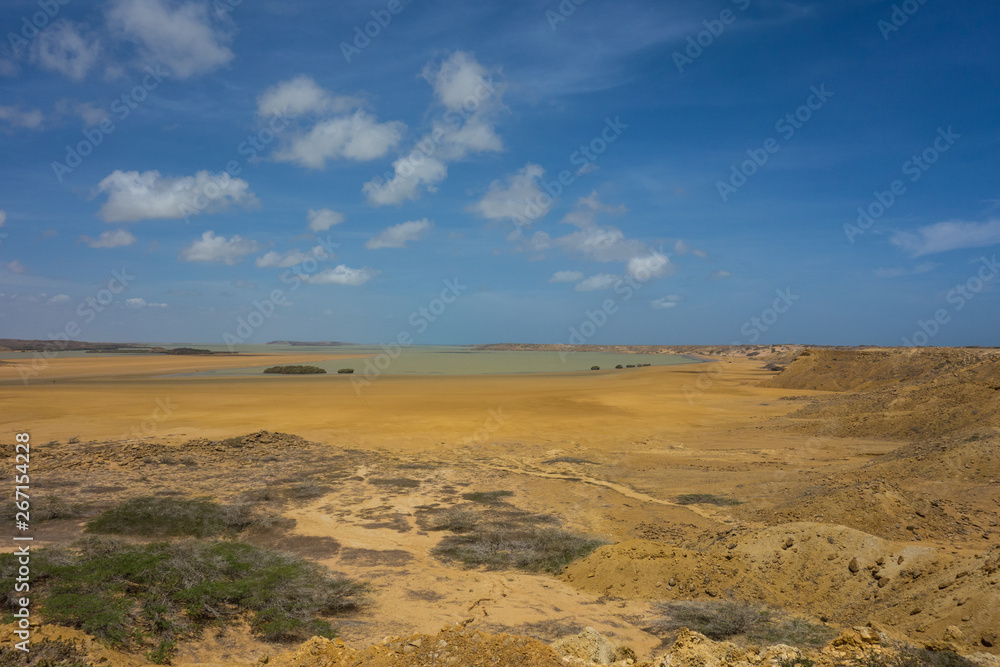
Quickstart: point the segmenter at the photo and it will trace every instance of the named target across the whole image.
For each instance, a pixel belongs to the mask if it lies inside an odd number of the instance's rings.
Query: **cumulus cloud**
[[[348,96],[334,96],[314,82],[312,77],[305,75],[299,75],[287,81],[281,82],[262,92],[258,97],[258,114],[262,116],[285,115],[297,116],[329,112],[343,112],[361,105],[360,99]]]
[[[225,173],[216,178],[207,171],[199,171],[193,176],[167,177],[154,170],[145,172],[116,170],[99,183],[97,190],[108,195],[108,199],[101,208],[99,214],[106,222],[131,222],[149,219],[178,219],[204,212],[216,212],[234,205],[250,208],[259,203],[246,180],[230,177]]]
[[[494,130],[499,114],[505,108],[502,102],[503,88],[493,82],[491,73],[469,53],[459,51],[451,54],[439,63],[428,63],[423,70],[423,77],[432,85],[436,102],[445,110],[441,118],[433,122],[431,130],[415,143],[410,153],[393,162],[393,176],[388,180],[374,179],[363,186],[363,191],[373,206],[392,205],[419,198],[423,191],[435,192],[437,187],[447,176],[447,164],[475,153],[503,151],[503,142]]]
[[[99,59],[100,45],[98,39],[82,34],[83,28],[69,21],[60,21],[42,32],[34,41],[32,46],[31,61],[45,69],[58,72],[77,81],[82,80]]]
[[[491,183],[485,196],[478,202],[471,206],[470,210],[490,220],[511,220],[520,226],[527,225],[547,214],[552,203],[551,198],[541,190],[539,183],[545,172],[543,168],[536,164],[528,163],[514,174],[509,176],[504,180],[495,180]]]
[[[890,242],[914,257],[940,253],[952,250],[985,247],[1000,243],[1000,219],[981,223],[957,221],[942,222],[920,228],[915,232],[897,232],[890,238]]]
[[[369,249],[390,248],[403,248],[408,241],[416,241],[425,235],[433,225],[427,218],[419,220],[405,222],[388,228],[366,242],[365,247]]]
[[[655,300],[650,303],[651,308],[656,309],[670,309],[675,307],[683,300],[681,296],[677,295],[669,295]]]
[[[279,253],[275,251],[271,251],[260,257],[255,260],[255,266],[258,268],[285,268],[297,265],[307,260],[311,259],[319,261],[328,259],[329,255],[321,245],[317,245],[307,253],[294,249],[286,253]]]
[[[598,274],[589,277],[577,284],[574,289],[577,291],[594,291],[612,288],[621,278],[617,275],[611,274]]]
[[[308,225],[309,229],[315,232],[327,231],[331,227],[339,224],[343,222],[345,218],[343,214],[328,208],[323,208],[316,210],[308,210],[307,215]]]
[[[276,161],[292,162],[308,168],[317,169],[324,168],[328,160],[348,159],[358,161],[366,161],[381,157],[398,144],[401,139],[406,126],[399,121],[379,122],[375,116],[360,107],[360,101],[352,97],[335,96],[318,86],[309,76],[299,76],[266,89],[258,98],[258,116],[262,117],[282,113],[305,117],[294,127],[282,132],[282,145],[273,155]]]
[[[256,252],[260,249],[259,244],[255,241],[235,235],[228,239],[222,236],[217,236],[210,230],[203,233],[202,237],[181,251],[179,258],[189,262],[209,262],[233,265],[242,260],[246,255]]]
[[[549,281],[551,283],[574,282],[580,281],[584,278],[584,274],[579,271],[560,271],[553,274]]]
[[[307,276],[303,276],[303,280],[308,283],[322,285],[335,284],[349,286],[359,286],[366,283],[378,275],[379,271],[366,267],[357,269],[348,267],[344,265],[339,265],[333,269],[329,269]]]
[[[37,109],[29,111],[23,111],[16,107],[10,106],[0,106],[0,121],[2,121],[12,128],[40,129],[43,121],[43,115],[41,111]]]
[[[125,300],[125,306],[132,309],[149,308],[167,308],[167,303],[146,302],[141,296],[136,298],[129,298]]]
[[[8,271],[13,273],[22,274],[27,273],[28,269],[20,262],[17,260],[12,260],[4,265],[4,268]]]
[[[650,250],[647,254],[630,258],[627,263],[627,272],[629,276],[641,282],[654,278],[672,274],[676,269],[670,261],[668,257],[654,250]]]
[[[56,305],[59,304],[68,303],[71,299],[69,295],[63,294],[58,294],[48,299],[48,303]]]
[[[112,0],[107,16],[109,26],[121,36],[137,44],[145,63],[162,63],[175,76],[182,79],[212,71],[229,62],[235,56],[228,46],[232,35],[212,23],[209,13],[210,4],[198,2],[168,3],[163,0]]]
[[[136,241],[136,237],[126,230],[120,228],[119,230],[107,231],[101,233],[97,239],[93,239],[87,236],[81,236],[81,240],[87,243],[90,248],[110,248],[126,246],[130,245]]]

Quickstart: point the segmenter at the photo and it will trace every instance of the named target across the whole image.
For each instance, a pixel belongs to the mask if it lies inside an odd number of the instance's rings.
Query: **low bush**
[[[45,640],[32,642],[30,652],[25,652],[6,645],[0,647],[0,666],[5,667],[93,667],[93,663],[89,662],[82,647],[75,642],[60,640]]]
[[[649,629],[656,634],[671,636],[684,627],[718,641],[740,637],[750,642],[762,644],[784,644],[797,647],[821,647],[836,636],[836,631],[830,627],[814,624],[800,618],[790,617],[766,608],[739,602],[724,600],[720,601],[686,601],[659,603],[658,608],[665,618]]]
[[[337,371],[340,374],[352,374],[354,373],[354,369],[352,368],[342,368]]]
[[[113,508],[106,510],[86,524],[85,532],[106,534],[151,537],[171,537],[175,536],[212,537],[226,534],[231,535],[266,524],[270,525],[281,519],[254,512],[248,505],[223,505],[206,498],[184,499],[145,496],[128,500]]]
[[[39,610],[45,621],[80,629],[121,650],[149,649],[149,660],[168,662],[178,639],[198,636],[205,627],[231,625],[246,621],[254,634],[265,641],[302,641],[314,635],[333,637],[336,632],[323,617],[357,609],[366,601],[368,585],[335,574],[320,565],[289,555],[238,542],[189,540],[136,545],[109,538],[91,537],[79,543],[79,552],[47,547],[34,553],[32,561],[33,588],[39,601]],[[18,564],[13,554],[1,554],[0,575],[4,588],[11,588]]]
[[[287,365],[285,366],[275,366],[267,368],[263,372],[267,374],[325,374],[326,370],[317,366],[297,365]]]
[[[709,504],[719,506],[733,506],[742,504],[742,501],[712,494],[698,493],[684,494],[679,495],[675,498],[675,502],[680,505],[703,504]]]
[[[514,496],[513,491],[501,490],[496,491],[480,492],[473,492],[462,494],[462,497],[467,500],[480,503],[497,503],[502,498]]]

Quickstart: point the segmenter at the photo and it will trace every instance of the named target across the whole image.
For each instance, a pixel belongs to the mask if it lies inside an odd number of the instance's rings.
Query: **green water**
[[[523,373],[542,373],[588,371],[595,365],[603,369],[613,369],[616,365],[649,364],[656,366],[694,363],[698,361],[680,355],[660,354],[626,354],[581,352],[565,353],[537,351],[501,351],[477,350],[461,346],[411,346],[392,351],[393,356],[381,347],[368,345],[352,345],[315,347],[275,345],[234,345],[235,351],[246,354],[288,353],[309,354],[325,353],[372,355],[367,359],[344,359],[313,363],[333,374],[340,368],[354,368],[356,373],[364,373],[368,363],[381,374],[394,375],[465,375]],[[263,368],[248,356],[246,368],[202,372],[191,375],[225,376],[259,374]],[[223,352],[229,351],[225,345],[183,344],[187,346]],[[31,358],[31,353],[4,353],[5,358]],[[86,356],[79,352],[62,352],[59,356]],[[165,347],[178,347],[178,344],[159,344]]]

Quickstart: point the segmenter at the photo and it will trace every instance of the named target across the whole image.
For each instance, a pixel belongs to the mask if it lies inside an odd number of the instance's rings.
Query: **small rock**
[[[860,568],[856,556],[849,562],[848,567],[850,572],[855,573],[859,572]]]
[[[794,545],[794,540],[792,537],[788,537],[785,541],[782,547],[782,548],[786,550],[790,548],[790,547]]]

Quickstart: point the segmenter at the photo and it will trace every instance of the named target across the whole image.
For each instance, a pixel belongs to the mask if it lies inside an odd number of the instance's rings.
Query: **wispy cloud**
[[[334,284],[346,286],[361,286],[374,278],[381,272],[367,267],[355,269],[341,264],[336,267],[303,277],[304,282],[320,285]]]
[[[233,265],[239,262],[247,255],[260,250],[260,245],[255,241],[235,235],[230,238],[215,235],[213,230],[203,232],[202,237],[183,249],[178,257],[184,261],[195,262],[221,263],[227,265]]]
[[[579,271],[560,271],[553,274],[549,281],[551,283],[574,282],[580,281],[584,278],[584,274]]]
[[[917,257],[960,249],[986,247],[1000,243],[1000,220],[979,223],[975,222],[948,221],[918,228],[915,232],[898,231],[892,235],[889,242],[913,256]]]
[[[138,239],[125,229],[103,231],[96,240],[88,236],[81,236],[80,240],[86,242],[89,247],[94,248],[111,248],[127,246],[132,244]]]
[[[427,218],[419,220],[405,222],[388,228],[366,242],[365,247],[369,249],[390,248],[403,248],[407,242],[418,240],[428,233],[433,225]]]

